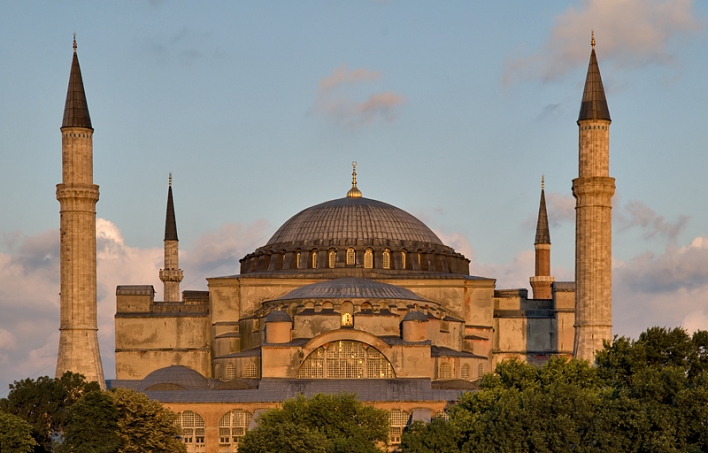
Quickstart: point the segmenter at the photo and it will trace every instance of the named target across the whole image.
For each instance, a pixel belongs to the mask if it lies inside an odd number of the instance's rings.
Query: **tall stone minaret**
[[[178,238],[173,201],[172,186],[172,176],[170,173],[169,180],[164,243],[164,269],[160,269],[159,276],[164,285],[164,302],[180,302],[180,283],[183,278],[183,271],[179,269],[178,246]]]
[[[545,186],[543,177],[542,176],[541,194],[534,246],[535,246],[535,275],[530,278],[530,283],[533,288],[533,299],[552,299],[552,284],[555,279],[550,273],[550,254],[551,244],[545,198]]]
[[[615,191],[615,180],[609,176],[609,131],[611,120],[595,52],[595,41],[593,33],[590,59],[578,121],[579,131],[579,177],[573,180],[572,192],[576,200],[576,259],[575,274],[576,284],[574,357],[594,362],[595,352],[603,347],[603,340],[612,341],[612,239],[611,199]]]
[[[77,45],[74,37],[73,46],[74,50],[62,126],[62,183],[57,185],[56,195],[60,205],[60,337],[56,376],[60,377],[66,371],[83,374],[88,381],[96,381],[105,389],[105,384],[97,336],[96,255],[96,216],[95,207],[99,197],[98,185],[93,184],[93,149],[92,140],[93,130],[87,105],[78,58],[76,51]]]

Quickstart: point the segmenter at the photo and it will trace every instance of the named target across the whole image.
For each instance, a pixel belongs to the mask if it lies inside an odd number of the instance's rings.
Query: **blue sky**
[[[612,117],[610,174],[618,180],[614,206],[614,332],[634,336],[652,324],[708,329],[708,212],[703,208],[708,190],[704,175],[708,163],[703,122],[708,115],[708,92],[705,88],[708,4],[686,0],[618,0],[478,3],[364,0],[348,2],[200,2],[134,1],[112,2],[5,2],[0,5],[0,137],[0,234],[0,396],[11,380],[53,373],[58,334],[58,210],[54,186],[61,181],[60,127],[71,58],[72,33],[76,31],[85,87],[94,128],[94,178],[102,194],[97,207],[99,244],[99,331],[107,378],[115,374],[112,356],[116,284],[154,284],[158,291],[168,172],[172,172],[185,288],[206,288],[205,277],[237,273],[238,259],[266,242],[279,225],[303,208],[344,195],[349,188],[351,161],[358,161],[359,186],[365,196],[391,203],[421,218],[449,244],[472,260],[472,273],[498,279],[498,287],[526,287],[533,270],[533,242],[541,175],[545,175],[551,225],[553,272],[560,281],[573,279],[574,215],[570,181],[577,176],[577,117],[590,50],[590,29],[595,29],[598,57]]]

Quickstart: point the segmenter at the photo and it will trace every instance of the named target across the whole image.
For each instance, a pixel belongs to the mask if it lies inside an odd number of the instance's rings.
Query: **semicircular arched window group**
[[[342,340],[332,342],[315,349],[303,362],[298,373],[298,378],[311,379],[376,379],[395,378],[395,374],[389,361],[376,349],[364,343],[355,341]]]

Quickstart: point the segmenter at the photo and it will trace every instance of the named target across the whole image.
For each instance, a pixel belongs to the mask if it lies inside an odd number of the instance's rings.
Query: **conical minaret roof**
[[[534,244],[551,244],[549,226],[546,206],[544,184],[542,179],[542,187],[541,194],[539,211],[537,223],[535,240]]]
[[[76,51],[76,41],[74,38],[74,50],[65,106],[62,127],[79,127],[93,129],[91,122],[78,58]]]
[[[587,120],[606,120],[611,121],[610,114],[606,99],[603,85],[595,51],[595,42],[593,33],[592,42],[592,49],[586,79],[578,121]]]
[[[170,173],[166,214],[165,234],[164,239],[165,241],[170,240],[178,241],[177,229],[173,202],[172,183],[172,178]]]

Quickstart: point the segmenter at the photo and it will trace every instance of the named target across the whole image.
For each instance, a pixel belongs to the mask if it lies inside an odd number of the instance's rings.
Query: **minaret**
[[[172,186],[172,176],[170,172],[169,180],[164,241],[164,269],[161,269],[159,273],[160,280],[164,283],[164,302],[180,302],[180,283],[183,278],[183,271],[179,269],[178,246],[178,238],[173,201]]]
[[[56,374],[58,378],[66,371],[82,374],[89,381],[96,381],[105,389],[105,384],[97,336],[96,255],[96,218],[95,207],[99,197],[98,185],[93,184],[93,149],[92,140],[93,130],[87,105],[77,53],[75,35],[73,45],[74,50],[62,126],[62,183],[57,185],[56,195],[60,205],[60,338]]]
[[[544,179],[542,176],[540,205],[537,223],[535,240],[534,244],[535,248],[535,275],[530,278],[530,283],[533,288],[533,299],[552,299],[552,284],[555,279],[550,273],[550,254],[551,244],[545,198],[545,186]]]
[[[615,191],[615,180],[609,176],[609,131],[611,120],[595,52],[595,41],[593,32],[591,54],[578,121],[579,131],[579,177],[573,180],[572,192],[576,200],[576,259],[575,274],[576,284],[574,357],[594,362],[595,352],[603,347],[603,340],[612,341],[612,240],[611,199]]]

